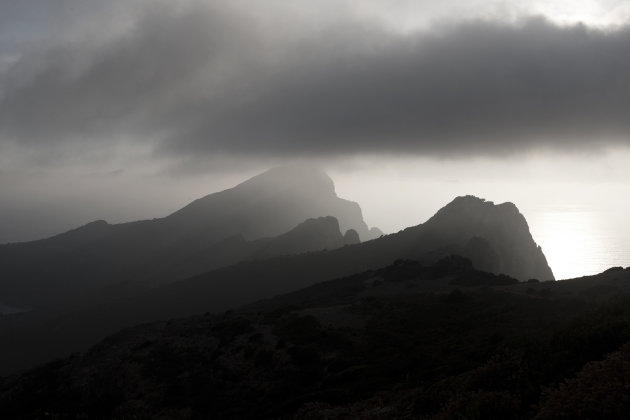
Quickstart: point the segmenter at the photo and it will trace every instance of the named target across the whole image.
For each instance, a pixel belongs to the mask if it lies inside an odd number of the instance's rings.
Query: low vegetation
[[[619,270],[596,277],[568,282],[515,282],[508,277],[478,272],[461,258],[450,258],[428,268],[412,261],[398,261],[390,267],[324,283],[232,312],[154,323],[121,331],[88,351],[3,380],[0,390],[0,412],[2,418],[115,419],[229,418],[318,419],[489,419],[627,418],[630,414],[627,378],[630,373],[630,295],[625,290],[630,282],[630,271]],[[583,293],[595,284],[615,284],[601,293]]]

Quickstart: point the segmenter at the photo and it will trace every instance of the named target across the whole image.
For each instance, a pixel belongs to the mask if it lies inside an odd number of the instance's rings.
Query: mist
[[[617,1],[331,0],[308,2],[229,0],[60,0],[0,1],[0,413],[9,418],[291,418],[530,418],[578,418],[587,413],[606,413],[615,418],[630,418],[625,381],[630,353],[630,118],[630,3]]]

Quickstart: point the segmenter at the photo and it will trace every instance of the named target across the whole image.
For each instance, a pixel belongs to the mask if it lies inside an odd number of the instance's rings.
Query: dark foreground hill
[[[338,220],[342,232],[352,229],[361,240],[370,240],[373,234],[364,222],[359,204],[337,197],[332,179],[322,171],[306,168],[281,167],[272,169],[229,189],[203,197],[167,217],[113,225],[103,221],[97,221],[71,231],[44,240],[22,243],[0,245],[0,303],[15,307],[34,307],[56,303],[80,296],[116,282],[131,280],[152,284],[177,280],[240,261],[258,253],[259,239],[275,237],[288,231],[310,218],[333,216]],[[323,249],[318,247],[308,247],[309,243],[301,243],[294,247],[275,248],[275,253],[290,253]]]
[[[560,282],[517,282],[514,278],[478,271],[462,257],[449,257],[430,265],[401,260],[390,266],[318,284],[296,292],[252,304],[240,310],[149,324],[124,330],[85,352],[3,380],[0,386],[0,417],[13,419],[30,418],[99,419],[122,418],[153,419],[355,419],[496,419],[628,418],[630,412],[627,379],[630,371],[630,269],[614,269],[597,276]]]

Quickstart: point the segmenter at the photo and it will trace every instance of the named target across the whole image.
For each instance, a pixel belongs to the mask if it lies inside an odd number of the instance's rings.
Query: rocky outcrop
[[[368,240],[375,239],[380,237],[384,235],[384,232],[377,227],[373,227],[369,229],[368,237],[365,239]]]
[[[338,248],[346,244],[346,238],[341,233],[337,219],[331,216],[316,218],[306,220],[290,231],[270,240],[260,251],[256,253],[256,257],[268,257],[282,255],[298,254],[309,251],[330,250]]]
[[[473,261],[478,268],[497,273],[504,273],[523,281],[533,278],[544,280],[555,279],[541,248],[534,242],[525,218],[513,203],[504,203],[496,205],[492,202],[472,196],[462,196],[457,198],[440,210],[422,226],[425,232],[440,238],[440,242],[457,244],[463,247],[462,253]]]
[[[354,245],[360,243],[360,237],[356,230],[352,229],[350,229],[345,232],[343,240],[345,245]]]

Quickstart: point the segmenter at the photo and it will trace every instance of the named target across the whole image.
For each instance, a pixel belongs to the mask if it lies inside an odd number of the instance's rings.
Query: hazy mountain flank
[[[325,216],[333,216],[338,220],[342,233],[349,229],[354,229],[363,241],[373,239],[364,220],[358,203],[338,198],[332,179],[322,171],[310,168],[278,167],[250,179],[233,188],[198,199],[180,210],[165,218],[165,222],[175,227],[180,231],[197,231],[201,229],[208,229],[216,235],[223,236],[240,233],[247,239],[276,236],[287,231],[307,219]]]
[[[229,189],[203,197],[165,218],[112,225],[102,221],[97,221],[71,231],[46,239],[32,242],[0,245],[0,295],[2,304],[31,307],[68,299],[110,284],[127,280],[159,282],[176,280],[255,256],[296,253],[340,246],[348,242],[356,242],[356,236],[344,241],[336,237],[335,227],[330,224],[320,233],[314,230],[310,238],[305,237],[300,242],[299,233],[292,232],[293,242],[285,238],[285,246],[278,240],[268,245],[261,238],[278,236],[287,232],[308,219],[329,216],[336,218],[343,233],[350,229],[356,232],[361,240],[371,239],[371,234],[363,220],[359,204],[337,197],[332,180],[323,172],[313,169],[283,167],[273,169]],[[311,240],[318,235],[326,236],[324,240]]]

